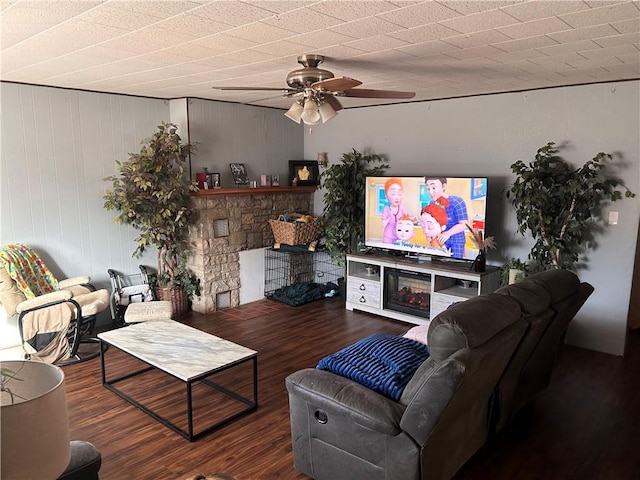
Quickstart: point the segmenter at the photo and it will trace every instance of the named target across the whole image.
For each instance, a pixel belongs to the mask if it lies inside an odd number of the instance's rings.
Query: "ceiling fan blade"
[[[328,91],[334,92],[338,92],[354,88],[362,84],[362,82],[351,78],[345,77],[341,77],[339,78],[334,78],[322,81],[316,82],[311,85],[313,89],[322,89]]]
[[[215,86],[211,89],[233,91],[233,90],[238,91],[278,91],[287,94],[296,93],[298,90],[284,87],[280,88],[274,87],[245,87]]]
[[[343,107],[336,97],[330,94],[329,94],[324,93],[324,100],[336,111],[340,111]]]
[[[401,91],[380,90],[370,89],[363,89],[353,88],[355,89],[345,90],[342,94],[347,97],[372,98],[379,98],[402,99],[409,99],[415,97],[415,92]]]

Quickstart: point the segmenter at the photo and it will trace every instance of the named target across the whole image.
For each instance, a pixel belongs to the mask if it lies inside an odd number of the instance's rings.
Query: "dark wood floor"
[[[381,332],[396,334],[406,331],[410,325],[365,314],[346,311],[339,299],[328,299],[296,308],[266,300],[209,315],[192,314],[180,321],[253,349],[259,352],[259,408],[192,444],[101,386],[99,359],[64,367],[72,438],[93,442],[102,453],[103,463],[99,476],[103,480],[182,479],[197,473],[228,472],[243,480],[299,480],[308,478],[293,470],[285,377],[298,369],[314,366],[321,357],[372,333]],[[630,334],[629,354],[623,358],[570,347],[564,347],[550,387],[506,429],[485,447],[456,475],[455,479],[640,479],[640,457],[637,451],[640,444],[640,330]],[[182,400],[168,376],[160,376],[153,382],[140,382],[138,392],[169,407],[182,408]]]

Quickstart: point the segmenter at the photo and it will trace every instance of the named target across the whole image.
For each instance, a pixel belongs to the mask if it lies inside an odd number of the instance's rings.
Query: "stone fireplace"
[[[239,251],[268,247],[274,244],[274,238],[268,221],[286,212],[313,213],[313,194],[317,187],[311,187],[280,187],[230,188],[201,190],[195,194],[193,199],[198,211],[198,218],[196,224],[190,228],[190,241],[192,248],[187,266],[200,278],[201,295],[193,299],[193,310],[200,313],[210,313],[223,308],[240,305],[240,274]]]

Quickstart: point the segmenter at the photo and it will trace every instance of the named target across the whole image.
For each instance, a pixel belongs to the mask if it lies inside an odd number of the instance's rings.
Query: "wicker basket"
[[[316,223],[290,222],[270,219],[269,222],[273,232],[275,243],[281,243],[291,245],[306,245],[318,239],[321,232],[321,225]]]
[[[190,311],[189,299],[185,291],[181,287],[177,288],[173,287],[156,287],[155,292],[157,300],[161,300],[170,301],[172,305],[173,317],[177,319]]]

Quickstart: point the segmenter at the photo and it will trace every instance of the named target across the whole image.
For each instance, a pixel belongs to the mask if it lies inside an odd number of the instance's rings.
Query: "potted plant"
[[[132,256],[140,256],[150,245],[157,249],[157,275],[151,279],[158,299],[172,301],[175,315],[179,315],[189,310],[189,300],[200,293],[198,279],[186,266],[186,256],[189,250],[188,230],[195,218],[196,213],[191,198],[191,192],[197,191],[197,185],[185,176],[185,164],[189,155],[195,151],[195,145],[182,143],[175,124],[163,122],[150,139],[145,140],[139,153],[131,154],[127,162],[116,162],[119,176],[109,176],[105,180],[112,182],[112,188],[104,194],[104,207],[108,210],[116,210],[120,213],[113,219],[117,223],[129,224],[140,231],[136,238],[137,246]]]
[[[501,285],[504,286],[513,284],[526,277],[529,271],[529,265],[518,258],[513,257],[501,267]]]
[[[322,173],[320,177],[321,185],[325,190],[323,197],[324,203],[323,218],[325,241],[325,245],[333,260],[340,265],[345,265],[345,255],[356,251],[364,233],[365,202],[365,181],[367,176],[380,176],[389,166],[382,157],[376,154],[363,154],[353,149],[352,152],[343,154],[339,163],[334,164]]]
[[[622,198],[622,193],[618,186],[625,187],[625,197],[635,197],[633,193],[607,171],[608,162],[612,160],[612,155],[601,152],[578,169],[574,169],[558,155],[559,149],[551,142],[537,150],[534,161],[527,165],[520,160],[511,165],[512,172],[516,174],[516,179],[506,193],[507,197],[515,207],[519,233],[524,237],[528,231],[536,241],[528,256],[532,263],[531,271],[555,268],[576,269],[580,257],[587,249],[596,247],[594,240],[597,229],[605,225],[600,213],[605,201],[616,201]]]
[[[487,249],[496,249],[496,244],[493,236],[485,237],[482,231],[474,228],[467,224],[467,228],[471,235],[471,239],[479,253],[472,264],[472,269],[477,272],[485,272],[486,268],[486,253]]]

